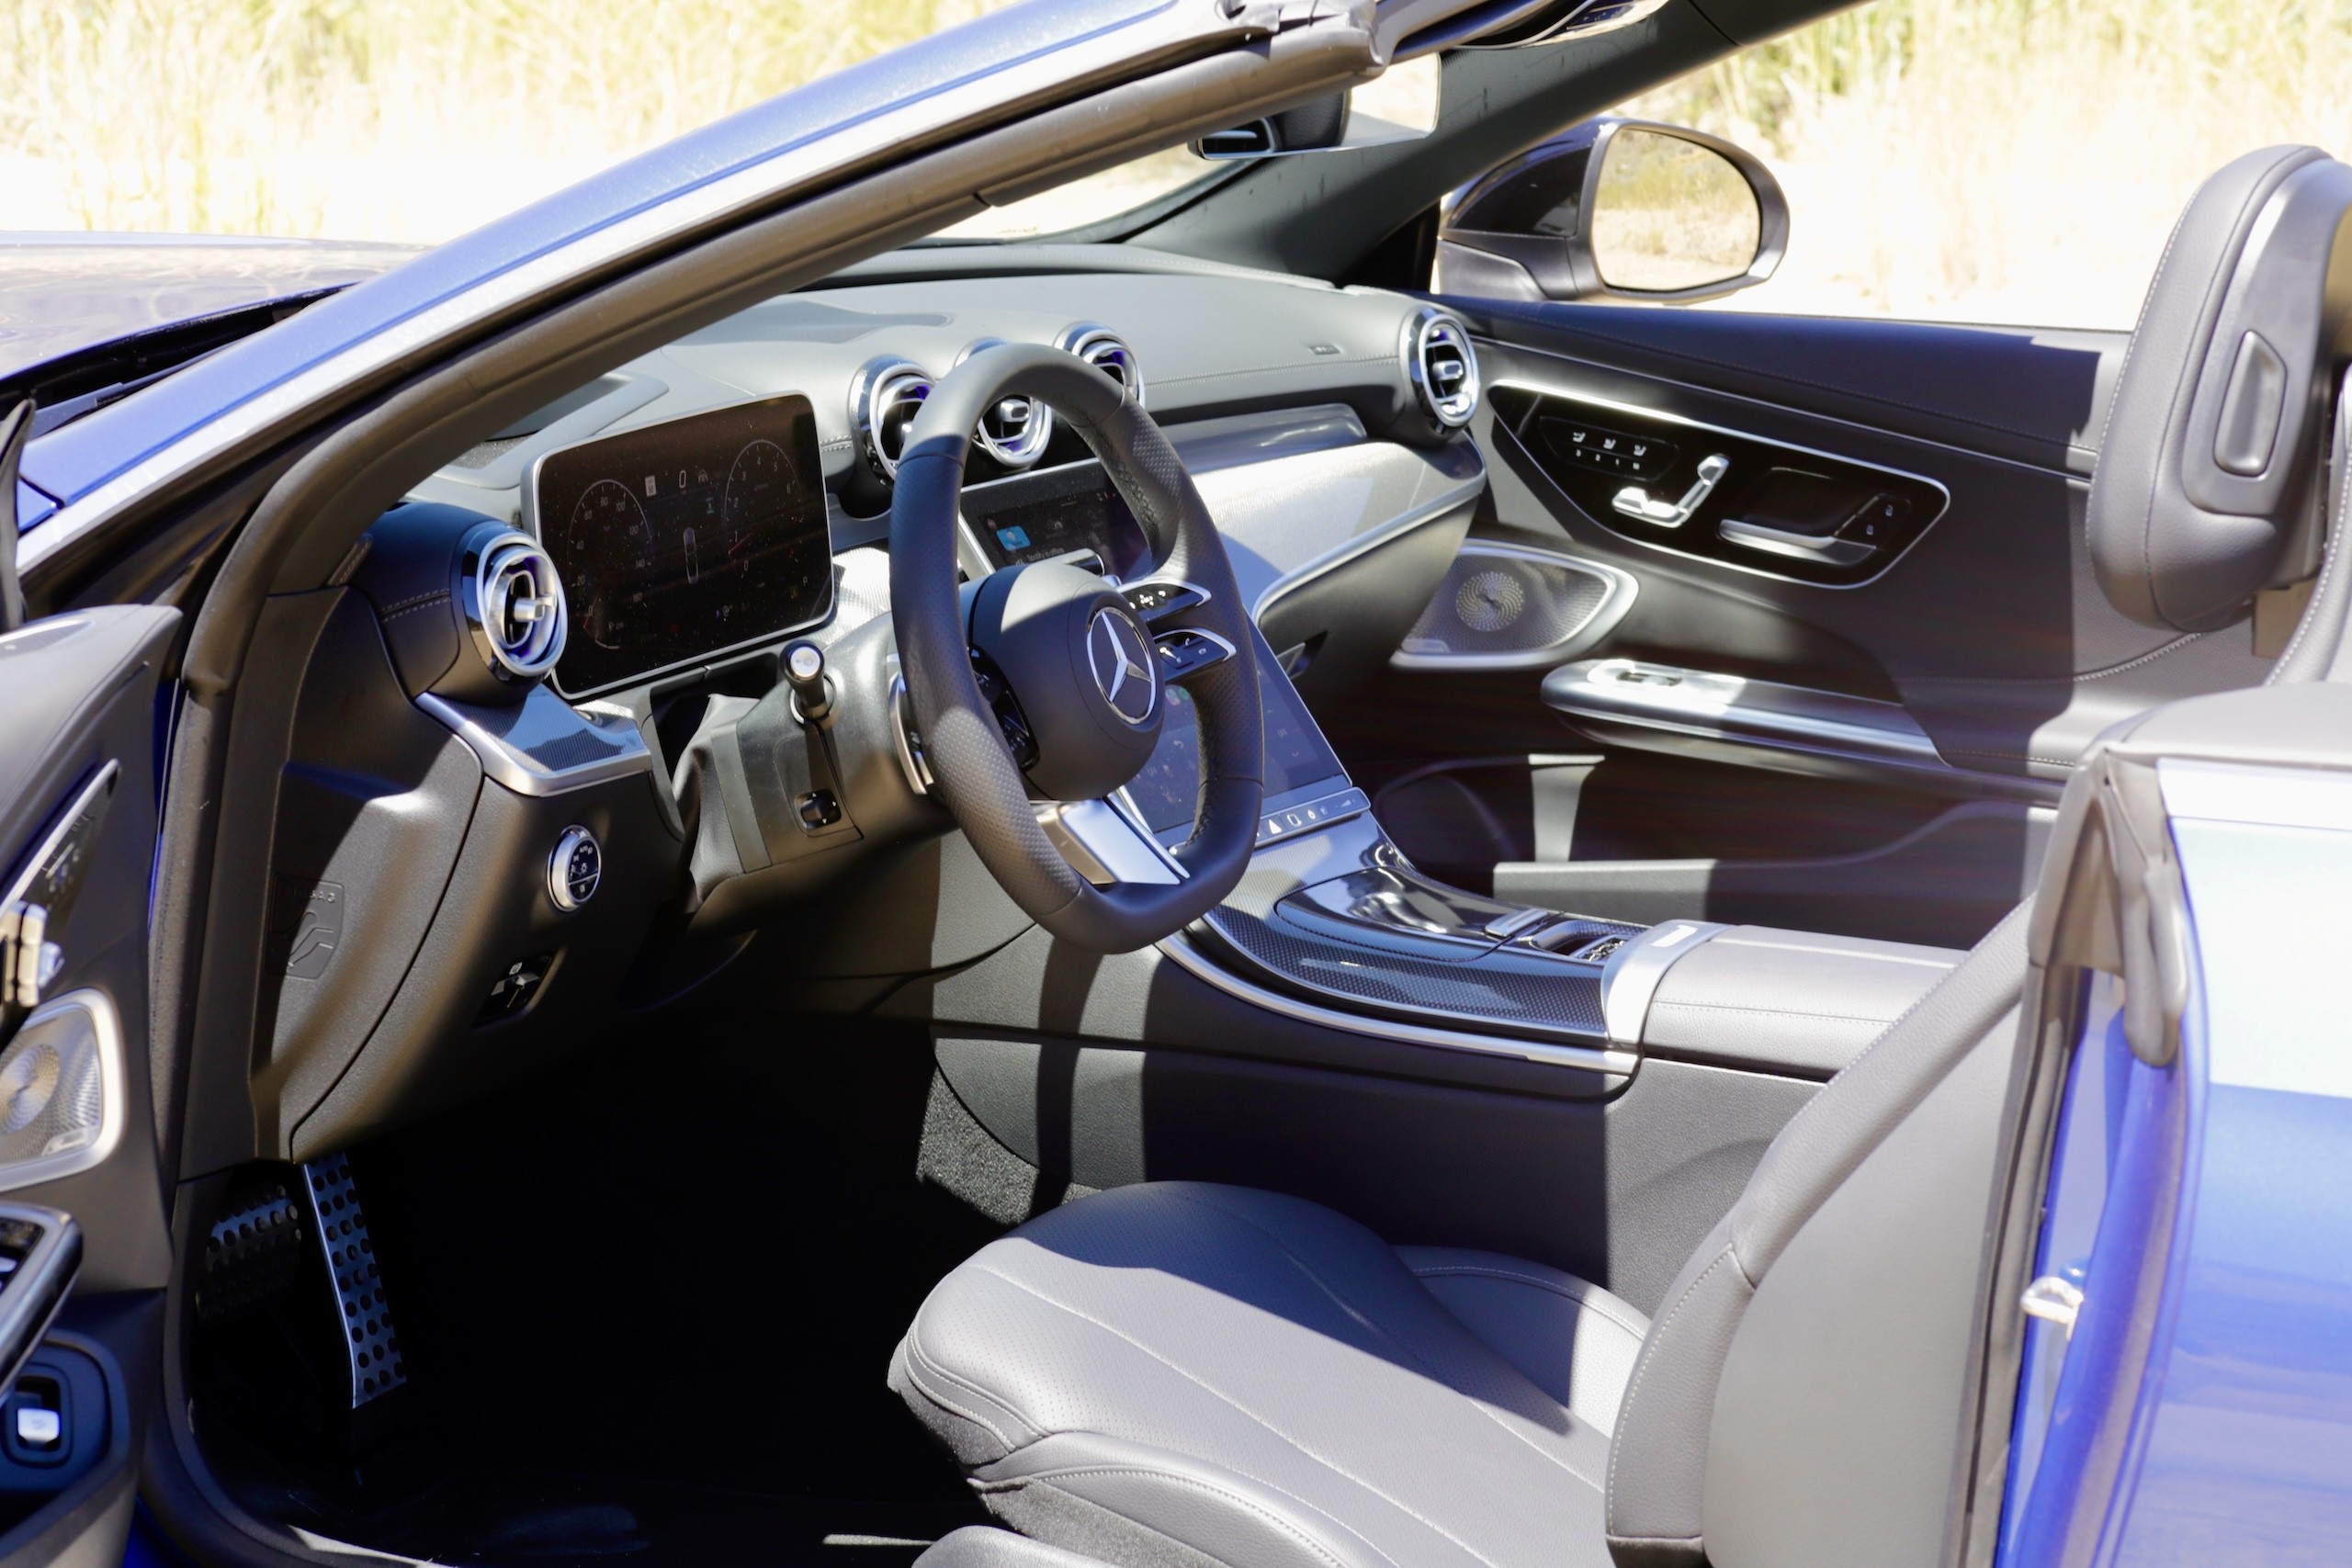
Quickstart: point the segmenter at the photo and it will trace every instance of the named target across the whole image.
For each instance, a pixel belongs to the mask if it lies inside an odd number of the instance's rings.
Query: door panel
[[[23,938],[28,910],[39,910],[39,953],[28,970],[22,950],[0,1027],[0,1197],[72,1213],[84,1237],[84,1261],[74,1292],[17,1383],[0,1437],[0,1557],[7,1568],[120,1561],[135,1494],[137,1439],[160,1375],[156,1346],[171,1256],[157,1158],[148,1051],[149,901],[158,807],[156,679],[179,619],[176,611],[136,606],[88,610],[34,623],[0,638],[0,871]],[[25,1448],[16,1409],[28,1398],[58,1410],[61,1437],[37,1452]]]
[[[1490,399],[1475,430],[1488,456],[1491,492],[1473,536],[1623,573],[1636,585],[1631,608],[1579,660],[1615,685],[1606,723],[1589,702],[1544,698],[1544,673],[1396,660],[1376,698],[1377,724],[1321,714],[1357,775],[1385,783],[1448,761],[1598,751],[1566,844],[1496,860],[1487,878],[1521,896],[1596,915],[1786,922],[1800,905],[1825,929],[1879,935],[1889,887],[1900,885],[1912,940],[1968,941],[2032,877],[2050,802],[2089,739],[2118,718],[2181,695],[2259,683],[2267,670],[2245,626],[2189,637],[2136,626],[2110,607],[2093,579],[2080,522],[2108,395],[2125,336],[1591,306],[1451,300],[1476,332]],[[1857,556],[1832,511],[1881,488],[1911,502],[1909,533],[1877,556]],[[1571,435],[1613,419],[1617,434],[1668,441],[1669,459],[1640,474],[1578,458]],[[1702,457],[1721,452],[1732,466],[1683,526],[1645,522],[1614,501],[1631,484],[1662,504],[1688,498]],[[1406,852],[1445,861],[1476,822],[1455,812],[1424,845],[1400,812]],[[1608,800],[1638,792],[1657,803],[1647,835]],[[1792,470],[1763,497],[1758,467]],[[1760,521],[1756,540],[1728,536]]]

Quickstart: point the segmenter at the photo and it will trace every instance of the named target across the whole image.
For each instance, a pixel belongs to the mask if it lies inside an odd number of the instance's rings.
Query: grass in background
[[[2130,326],[2174,220],[2199,181],[2240,152],[2295,141],[2352,156],[2352,3],[2242,0],[1880,0],[1723,62],[1628,105],[1627,111],[1715,131],[1766,157],[1789,191],[1792,216],[1791,253],[1775,280],[1728,302],[1734,308],[2115,327]]]
[[[434,240],[448,237],[628,155],[816,76],[976,15],[997,0],[0,0],[0,183],[16,225]]]
[[[440,240],[730,110],[991,7],[1001,0],[0,0],[0,207],[14,225]],[[1779,276],[1731,307],[2082,325],[2128,325],[2173,219],[2199,180],[2241,150],[2288,140],[2352,153],[2352,0],[1881,0],[1724,62],[1627,106],[1630,111],[1718,131],[1766,156],[1787,186],[1794,211],[1791,251]]]

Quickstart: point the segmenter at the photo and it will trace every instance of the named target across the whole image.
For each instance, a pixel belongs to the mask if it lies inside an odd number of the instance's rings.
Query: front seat
[[[1027,1535],[1116,1564],[1268,1568],[1515,1568],[1521,1564],[1756,1567],[1934,1563],[1942,1556],[1963,1421],[1974,1312],[2027,954],[2022,908],[1792,1119],[1667,1292],[1654,1323],[1609,1292],[1539,1263],[1481,1252],[1392,1245],[1334,1211],[1277,1193],[1186,1181],[1143,1184],[1080,1200],[984,1247],[935,1288],[897,1349],[889,1382],[954,1452],[991,1512]],[[2231,397],[2246,327],[2228,313],[2255,268],[2321,286],[2329,248],[2267,253],[2263,236],[2310,231],[2299,220],[2352,207],[2352,172],[2309,149],[2281,147],[2243,157],[2209,180],[2183,216],[2136,327],[2088,510],[2088,544],[2104,587],[2127,615],[2181,627],[2209,626],[2237,614],[2291,549],[2303,491],[2217,483],[2205,453],[2235,460],[2222,479],[2246,479],[2245,410]],[[2296,399],[2328,363],[2317,320],[2306,343],[2272,322],[2264,346],[2286,369],[2269,453],[2270,479],[2314,470],[2318,399]],[[2279,379],[2257,363],[2255,396]]]

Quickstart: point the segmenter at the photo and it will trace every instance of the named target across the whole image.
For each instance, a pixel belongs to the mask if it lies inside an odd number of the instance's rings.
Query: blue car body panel
[[[2173,816],[2172,832],[2189,896],[2197,977],[2176,1061],[2157,1068],[2132,1055],[2111,999],[2091,1008],[2061,1113],[2037,1273],[2079,1280],[2086,1299],[2072,1333],[2045,1321],[2029,1328],[1999,1562],[2007,1568],[2057,1564],[2089,1540],[2115,1565],[2340,1563],[2352,1533],[2352,1016],[2335,980],[2352,951],[2343,889],[2352,886],[2352,780],[2334,780],[2335,824]],[[2128,1398],[2129,1423],[2100,1420]]]

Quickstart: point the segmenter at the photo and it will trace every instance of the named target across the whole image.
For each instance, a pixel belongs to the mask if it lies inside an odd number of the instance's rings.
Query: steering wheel
[[[890,530],[892,615],[901,670],[936,792],[986,866],[1021,909],[1056,937],[1098,953],[1134,951],[1176,931],[1222,900],[1238,884],[1254,847],[1263,778],[1263,717],[1250,623],[1220,538],[1199,494],[1159,427],[1109,375],[1061,350],[1014,343],[977,353],[938,384],[914,422],[897,468]],[[1009,567],[959,589],[957,543],[967,450],[984,412],[1012,395],[1041,400],[1080,434],[1148,536],[1150,568],[1124,592],[1092,572],[1061,560]],[[1100,801],[1129,783],[1153,753],[1172,682],[1185,685],[1197,709],[1203,778],[1194,832],[1173,854],[1176,881],[1091,883],[1057,849],[1040,822],[1039,803]]]

